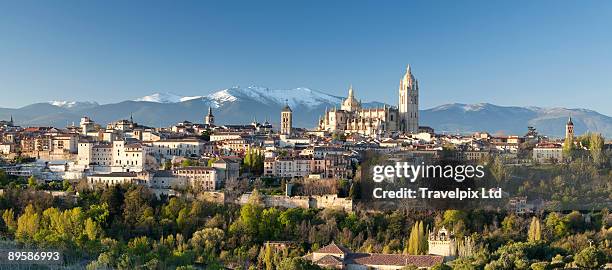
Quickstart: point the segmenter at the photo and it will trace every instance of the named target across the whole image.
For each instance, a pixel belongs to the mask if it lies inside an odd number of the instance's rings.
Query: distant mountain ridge
[[[437,132],[456,133],[462,133],[480,131],[486,131],[499,134],[524,134],[529,126],[536,127],[541,134],[557,137],[563,137],[566,121],[571,116],[574,124],[576,134],[581,134],[588,131],[601,133],[608,138],[612,135],[612,118],[592,110],[584,109],[552,108],[532,107],[500,106],[487,103],[469,104],[453,103],[439,106],[421,111],[420,125],[427,125],[435,128]]]
[[[226,124],[244,124],[256,120],[261,122],[268,120],[278,127],[280,109],[287,103],[293,109],[295,126],[313,128],[324,111],[339,106],[343,98],[307,88],[281,89],[272,89],[255,86],[233,87],[202,96],[183,96],[171,93],[159,92],[132,100],[109,104],[99,104],[95,102],[57,101],[33,104],[17,109],[0,108],[0,119],[8,119],[12,115],[19,126],[52,126],[63,127],[79,121],[80,117],[87,115],[98,123],[103,124],[133,116],[136,122],[151,126],[167,126],[185,120],[201,123],[209,107],[212,107],[217,123]],[[577,135],[587,131],[599,132],[608,138],[612,137],[612,118],[594,111],[586,109],[549,108],[533,107],[500,106],[487,103],[469,104],[452,103],[422,110],[420,116],[420,125],[433,127],[438,133],[465,133],[479,131],[501,134],[525,134],[528,125],[536,127],[541,134],[558,137],[564,136],[564,127],[568,117],[572,116]],[[382,107],[385,103],[377,102],[363,103],[363,107]]]

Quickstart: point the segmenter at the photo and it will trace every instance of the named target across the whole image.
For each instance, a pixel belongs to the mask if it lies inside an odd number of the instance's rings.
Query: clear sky
[[[452,102],[467,103],[487,102],[501,105],[583,107],[612,116],[612,1],[327,1],[320,1],[31,1],[0,1],[0,107],[18,107],[32,103],[53,100],[75,100],[108,103],[137,98],[155,92],[170,92],[182,95],[202,95],[227,87],[255,85],[276,88],[306,87],[344,96],[349,84],[353,84],[357,97],[367,101],[375,100],[396,104],[398,81],[409,63],[421,86],[421,106],[425,108]]]

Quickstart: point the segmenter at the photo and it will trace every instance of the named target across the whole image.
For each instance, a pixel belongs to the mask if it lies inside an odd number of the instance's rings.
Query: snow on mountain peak
[[[77,103],[74,101],[59,101],[55,100],[57,101],[49,101],[48,103],[54,106],[66,108],[70,108],[74,106]]]
[[[158,92],[150,95],[135,99],[135,101],[143,101],[161,103],[176,103],[201,98],[210,102],[211,106],[217,108],[228,102],[233,102],[241,99],[252,100],[265,104],[272,105],[281,105],[287,102],[291,107],[300,105],[310,107],[318,106],[323,103],[328,104],[339,104],[343,98],[324,93],[319,91],[301,87],[290,89],[273,89],[257,86],[251,86],[245,87],[235,86],[230,88],[217,91],[205,96],[182,96],[171,93],[162,93]]]
[[[160,103],[175,103],[182,102],[195,99],[202,98],[202,96],[182,96],[175,94],[166,92],[164,93],[157,92],[150,95],[135,99],[134,101],[142,101]]]
[[[68,101],[64,101],[57,100],[53,101],[49,101],[48,104],[59,107],[68,109],[77,107],[78,106],[91,106],[98,105],[98,103],[94,102],[86,102]]]
[[[165,103],[171,103],[180,102],[181,96],[175,94],[169,93],[161,93],[157,92],[150,95],[135,99],[135,101],[144,101],[148,102]]]
[[[458,103],[453,103],[451,104],[446,104],[435,107],[430,110],[435,111],[439,111],[451,109],[453,108],[465,111],[465,112],[470,111],[480,111],[484,109],[491,104],[485,103],[468,104]]]
[[[342,98],[307,88],[279,89],[272,89],[264,87],[254,86],[243,88],[237,86],[216,92],[208,96],[209,98],[222,102],[233,101],[240,98],[245,98],[252,99],[265,104],[283,104],[287,101],[290,106],[296,106],[300,105],[309,106],[316,106],[322,103],[329,103],[336,104],[341,102]]]

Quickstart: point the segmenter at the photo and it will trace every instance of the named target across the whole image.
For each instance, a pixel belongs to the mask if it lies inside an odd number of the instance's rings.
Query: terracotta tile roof
[[[325,255],[314,263],[318,265],[333,266],[340,265],[343,263],[342,259],[336,257],[331,255]]]
[[[348,249],[344,247],[338,245],[333,242],[332,243],[316,251],[316,253],[336,254],[348,254],[352,252]]]
[[[128,148],[142,148],[142,145],[139,143],[129,143],[131,144],[127,144],[123,147]]]
[[[399,266],[414,265],[418,267],[431,267],[435,265],[443,262],[444,257],[435,255],[413,255],[391,254],[362,253],[361,253],[351,253],[344,259],[347,264],[376,265],[390,265]]]

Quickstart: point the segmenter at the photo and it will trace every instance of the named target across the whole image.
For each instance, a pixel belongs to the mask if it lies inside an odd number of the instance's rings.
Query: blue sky
[[[421,86],[421,106],[425,108],[452,102],[467,103],[487,102],[501,105],[583,107],[612,116],[612,1],[277,1],[12,1],[1,1],[0,8],[0,107],[18,107],[32,103],[53,100],[89,100],[108,103],[131,99],[155,92],[171,92],[183,95],[202,95],[226,87],[255,85],[276,88],[306,87],[344,96],[349,84],[353,84],[358,98],[396,103],[398,82],[409,62]]]

